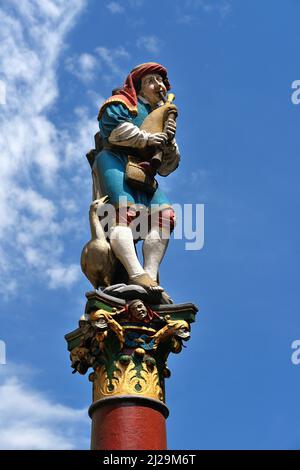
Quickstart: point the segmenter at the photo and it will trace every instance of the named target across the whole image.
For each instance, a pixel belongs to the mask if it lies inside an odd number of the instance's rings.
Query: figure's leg
[[[136,284],[150,290],[159,291],[163,291],[143,268],[140,263],[136,254],[132,231],[129,225],[136,215],[134,210],[123,206],[117,213],[117,219],[110,231],[110,241],[111,247],[115,255],[124,266],[129,276],[129,280],[132,284]],[[107,150],[103,150],[98,156],[95,163],[101,187],[105,194],[109,195],[109,202],[117,207],[120,202],[120,198],[125,198],[130,204],[143,203],[148,206],[148,198],[141,193],[142,197],[138,197],[137,193],[134,189],[130,187],[124,179],[124,175],[127,162],[127,157],[117,156]]]
[[[145,239],[143,245],[144,269],[150,275],[153,280],[157,280],[159,266],[165,254],[169,241],[170,236],[175,224],[175,214],[173,208],[167,208],[155,214],[151,218],[150,230]]]
[[[164,290],[159,286],[158,286],[156,281],[152,280],[142,267],[139,261],[136,253],[132,231],[129,225],[135,216],[135,212],[129,208],[128,210],[121,209],[117,211],[117,217],[116,224],[110,229],[110,243],[115,256],[118,258],[125,268],[129,276],[131,283],[139,285],[147,289],[160,291]]]

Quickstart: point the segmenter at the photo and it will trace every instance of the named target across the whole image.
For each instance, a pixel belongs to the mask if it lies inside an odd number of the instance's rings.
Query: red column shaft
[[[166,440],[166,417],[168,412],[166,407],[162,403],[160,408],[155,400],[135,400],[128,397],[128,399],[120,400],[102,400],[92,406],[90,412],[92,419],[92,433],[91,448],[94,450],[165,450],[167,445]]]

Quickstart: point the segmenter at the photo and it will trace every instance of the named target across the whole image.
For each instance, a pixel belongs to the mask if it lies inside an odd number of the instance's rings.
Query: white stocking
[[[144,267],[145,271],[149,274],[152,279],[156,281],[157,279],[159,266],[163,258],[167,248],[169,240],[164,232],[165,238],[162,238],[161,233],[161,229],[157,227],[151,228],[144,241],[143,246]]]
[[[120,225],[116,225],[111,228],[110,235],[110,243],[113,251],[116,257],[118,258],[125,268],[130,278],[146,273],[145,272],[139,261],[136,253],[134,244],[132,231],[130,227]]]

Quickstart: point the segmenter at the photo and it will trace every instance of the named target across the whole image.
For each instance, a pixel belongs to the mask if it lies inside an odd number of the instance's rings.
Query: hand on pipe
[[[168,135],[166,133],[160,132],[162,133],[158,133],[150,134],[147,145],[150,146],[155,146],[160,148],[167,144],[168,139]]]
[[[176,121],[174,119],[170,118],[169,118],[167,122],[167,124],[165,130],[168,136],[168,140],[172,140],[174,138],[176,131]]]

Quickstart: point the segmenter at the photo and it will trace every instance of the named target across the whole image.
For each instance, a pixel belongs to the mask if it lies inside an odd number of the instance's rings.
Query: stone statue
[[[175,140],[177,108],[171,103],[173,96],[165,97],[170,87],[166,68],[157,63],[149,62],[135,67],[128,76],[123,87],[113,91],[113,95],[104,102],[98,114],[100,132],[97,137],[98,142],[93,153],[92,165],[95,201],[91,205],[92,214],[98,204],[97,200],[102,197],[115,207],[116,215],[107,235],[108,241],[104,240],[103,232],[99,229],[101,240],[97,239],[95,228],[98,224],[95,217],[90,215],[92,239],[85,247],[82,256],[82,270],[95,287],[105,287],[113,282],[124,282],[124,272],[122,281],[112,275],[112,270],[116,267],[114,257],[125,267],[127,277],[125,284],[139,287],[148,294],[156,295],[159,303],[171,303],[171,300],[158,281],[158,270],[166,251],[171,233],[174,227],[175,217],[174,211],[167,197],[158,186],[155,175],[167,176],[178,167],[180,157],[178,147]],[[136,240],[133,235],[131,225],[138,216],[141,207],[146,208],[149,224],[143,243],[143,266],[139,261],[135,247]]]
[[[132,321],[137,321],[142,322],[146,320],[148,315],[147,309],[145,305],[141,300],[137,299],[130,302],[128,308],[129,312],[129,316]]]
[[[92,421],[92,449],[132,449],[132,437],[138,436],[142,429],[136,429],[136,423],[142,418],[142,422],[147,421],[145,429],[152,428],[161,438],[158,444],[151,444],[150,449],[165,449],[165,418],[169,415],[165,402],[165,380],[171,373],[167,364],[169,355],[180,353],[190,337],[191,323],[195,321],[197,307],[190,303],[174,304],[159,282],[159,268],[168,246],[170,236],[175,224],[175,214],[170,202],[158,185],[156,175],[167,176],[177,168],[180,160],[179,150],[175,139],[177,110],[173,103],[174,95],[166,93],[170,88],[166,68],[157,63],[150,62],[139,65],[131,71],[122,87],[114,90],[112,96],[105,101],[99,112],[99,131],[95,136],[95,148],[88,153],[87,157],[92,169],[93,187],[93,198],[89,213],[91,238],[81,252],[81,269],[95,289],[86,293],[87,303],[76,329],[65,335],[70,355],[72,372],[84,375],[90,370],[89,379],[93,388],[93,402],[89,410]],[[122,436],[129,435],[130,444],[124,441],[112,448],[111,443],[116,443],[116,428]],[[142,241],[143,264],[137,259],[136,242]]]
[[[128,318],[130,321],[135,322],[143,322],[150,323],[153,319],[154,318],[160,318],[152,309],[139,299],[135,299],[127,303]]]

